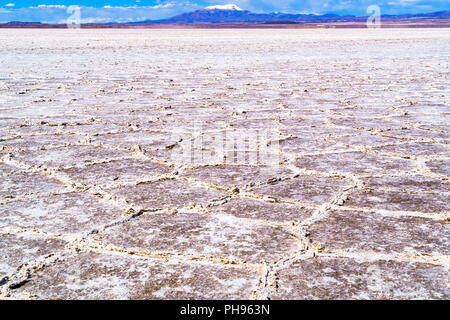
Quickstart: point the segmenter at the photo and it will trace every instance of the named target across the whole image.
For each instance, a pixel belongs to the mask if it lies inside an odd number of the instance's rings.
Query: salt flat
[[[0,29],[0,298],[61,299],[412,299],[449,299],[450,236],[449,219],[450,130],[449,77],[450,29],[255,30],[41,30]]]

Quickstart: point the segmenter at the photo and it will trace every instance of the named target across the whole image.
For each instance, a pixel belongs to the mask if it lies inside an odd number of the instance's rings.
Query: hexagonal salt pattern
[[[74,34],[63,30],[0,29],[0,299],[449,299],[449,139],[448,54],[450,46],[449,35],[439,29],[332,30],[328,29],[202,30],[193,29],[89,30]]]

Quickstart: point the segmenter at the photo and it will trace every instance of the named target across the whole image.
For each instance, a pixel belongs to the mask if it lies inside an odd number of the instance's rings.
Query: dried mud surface
[[[303,30],[20,30],[0,30],[0,299],[450,299],[449,154],[450,111],[448,54],[450,49],[449,29]],[[245,139],[250,131],[274,137],[266,145],[278,145],[276,152],[249,146],[248,156],[262,153],[278,160],[272,163],[249,163],[248,158],[237,158],[234,149],[226,149],[226,156],[216,164],[205,160],[204,152],[214,152],[211,136],[224,135],[230,139]],[[190,143],[196,152],[186,156],[181,150]]]

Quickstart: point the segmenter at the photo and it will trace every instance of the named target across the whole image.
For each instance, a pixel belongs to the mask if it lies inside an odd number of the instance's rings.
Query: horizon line
[[[90,22],[80,23],[80,25],[123,25],[145,23],[151,24],[153,22],[156,24],[182,24],[187,25],[202,24],[206,24],[210,25],[215,24],[219,25],[222,24],[244,24],[255,25],[263,23],[265,21],[261,21],[219,22],[160,22],[163,21],[168,20],[181,15],[204,10],[209,11],[233,11],[235,10],[213,9],[209,9],[203,8],[196,10],[183,12],[166,18],[156,19],[147,19],[135,21],[122,22],[118,21],[104,22]],[[249,10],[241,9],[243,10],[237,12],[249,12],[256,15],[270,15],[275,14],[280,15],[311,16],[320,18],[330,16],[330,18],[365,18],[370,17],[370,14],[363,15],[341,14],[330,12],[321,14],[309,13],[297,13],[281,12],[259,13],[253,12]],[[439,10],[437,11],[430,11],[419,13],[380,14],[380,17],[405,17],[403,16],[415,17],[432,14],[450,12],[450,10]],[[54,23],[35,21],[25,21],[15,19],[17,20],[11,20],[7,22],[1,22],[0,25],[10,25],[15,23],[19,24],[52,25],[58,26],[59,25],[66,25],[66,23]],[[339,21],[325,21],[324,23],[335,23]],[[293,19],[292,24],[299,24],[303,22],[297,22]],[[75,5],[75,7],[83,8],[84,7],[88,8],[90,7]],[[66,9],[72,6],[64,6]],[[319,23],[310,21],[309,23]],[[123,7],[126,8],[135,8],[133,7]],[[278,21],[270,21],[274,23]]]

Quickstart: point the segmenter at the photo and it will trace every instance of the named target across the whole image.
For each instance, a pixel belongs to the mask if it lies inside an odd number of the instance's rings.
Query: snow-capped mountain
[[[341,22],[360,22],[365,23],[368,17],[340,16],[336,14],[326,14],[322,15],[308,14],[269,13],[254,13],[232,4],[223,5],[209,6],[199,10],[183,13],[170,18],[159,20],[147,20],[130,24],[144,24],[148,23],[159,24],[293,24],[316,23]],[[442,20],[450,18],[450,11],[444,11],[426,14],[411,14],[391,16],[387,15],[383,15],[383,19],[399,21],[410,19],[417,21],[421,19],[437,19]]]
[[[182,23],[192,24],[198,23],[203,24],[226,23],[263,23],[272,21],[289,20],[293,21],[296,20],[300,17],[304,17],[304,19],[308,20],[313,17],[317,17],[314,15],[305,15],[291,14],[271,13],[267,14],[259,13],[254,13],[239,7],[233,4],[223,5],[209,6],[199,10],[183,13],[172,18],[155,21],[151,21],[154,23]]]
[[[212,6],[208,6],[203,9],[207,10],[228,10],[245,11],[237,6],[238,5],[232,4],[228,4],[226,5],[220,5]]]

